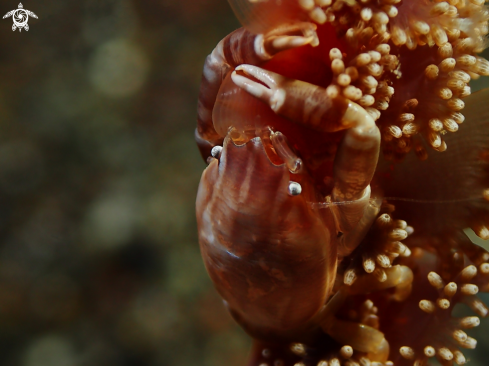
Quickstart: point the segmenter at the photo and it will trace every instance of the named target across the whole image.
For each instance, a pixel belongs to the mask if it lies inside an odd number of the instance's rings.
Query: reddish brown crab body
[[[254,139],[242,146],[236,146],[228,137],[225,141],[220,161],[214,160],[204,173],[197,200],[198,209],[205,208],[199,215],[199,234],[202,251],[209,272],[222,296],[233,310],[235,318],[255,336],[262,335],[263,339],[284,338],[293,332],[296,337],[299,329],[306,328],[322,307],[332,287],[336,265],[335,237],[328,231],[333,219],[324,213],[312,210],[307,202],[315,199],[316,193],[312,185],[302,181],[303,192],[300,196],[292,197],[287,194],[290,174],[285,165],[275,166],[269,160],[259,139]],[[230,185],[237,188],[232,190],[222,187]],[[297,299],[309,299],[297,304]],[[243,165],[249,168],[242,170]]]
[[[370,192],[369,183],[374,172],[379,150],[379,132],[373,121],[362,108],[341,96],[331,97],[323,86],[288,78],[268,70],[250,66],[225,77],[220,87],[212,113],[212,121],[217,135],[225,137],[221,152],[217,152],[202,177],[197,204],[200,243],[207,267],[219,291],[237,320],[255,337],[266,339],[301,339],[306,332],[324,325],[324,306],[332,291],[338,259],[352,252],[367,229],[379,208],[369,202]],[[332,53],[330,44],[325,40],[324,45],[317,49],[306,46],[300,50],[283,51],[289,54],[279,62],[263,65],[289,71],[289,75],[309,80],[314,70],[328,69],[324,54]],[[335,202],[349,200],[357,203],[332,209],[326,207],[326,194],[331,195],[328,200]],[[280,84],[274,95],[265,98],[267,83]],[[318,84],[331,82],[332,72],[322,72]],[[264,97],[261,102],[244,92],[243,88]],[[246,43],[240,42],[238,54],[245,55]],[[283,31],[297,33],[294,27],[286,26]],[[295,151],[301,149],[302,158],[298,158]],[[209,75],[214,66],[209,59]],[[289,48],[297,47],[296,43],[290,42]],[[310,24],[300,25],[308,30]],[[340,239],[339,230],[345,234]],[[297,299],[308,299],[298,303]]]

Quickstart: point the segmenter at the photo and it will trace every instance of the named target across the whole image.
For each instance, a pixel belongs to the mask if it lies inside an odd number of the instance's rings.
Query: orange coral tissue
[[[198,125],[194,136],[207,165],[200,183],[196,205],[200,247],[207,270],[234,319],[255,339],[248,366],[336,366],[427,365],[436,358],[442,365],[466,364],[461,348],[475,348],[476,342],[465,330],[477,326],[489,311],[476,293],[489,290],[489,253],[469,240],[463,231],[470,228],[481,238],[489,240],[489,90],[472,93],[469,82],[489,73],[489,61],[477,55],[485,48],[489,14],[482,0],[421,1],[415,0],[229,0],[244,27],[223,38],[205,61],[198,106]],[[451,312],[459,302],[468,305],[475,315],[456,319]]]

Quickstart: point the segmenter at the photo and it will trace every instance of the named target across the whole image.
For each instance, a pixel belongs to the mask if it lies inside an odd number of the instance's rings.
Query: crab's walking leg
[[[338,232],[346,234],[350,233],[364,215],[364,210],[368,205],[370,197],[370,189],[369,184],[373,176],[377,163],[380,147],[380,133],[372,117],[361,107],[348,99],[329,93],[327,89],[297,80],[293,80],[252,65],[241,65],[233,72],[232,77],[234,83],[269,105],[274,112],[296,122],[317,130],[328,132],[346,130],[345,136],[339,146],[334,163],[334,186],[331,196],[331,201],[336,204],[332,205]],[[356,234],[350,238],[346,235],[343,239],[344,251],[341,255],[347,255],[359,241]],[[377,213],[375,208],[367,211],[367,222],[362,223],[365,230],[369,227]],[[261,83],[254,81],[249,77],[257,78]]]
[[[203,158],[207,159],[213,146],[222,144],[223,137],[218,134],[214,128],[212,118],[212,113],[218,92],[222,82],[228,73],[238,65],[245,63],[258,65],[272,58],[276,53],[308,44],[317,45],[318,39],[315,32],[316,26],[311,23],[303,22],[279,27],[265,34],[255,35],[243,28],[236,30],[221,40],[212,52],[206,59],[204,66],[199,94],[198,107],[198,125],[195,133],[195,137]]]
[[[321,316],[320,325],[324,332],[328,334],[339,343],[350,345],[354,350],[367,353],[367,357],[372,361],[386,362],[389,355],[389,345],[382,332],[374,328],[357,322],[341,320],[335,317],[336,312],[340,309],[350,292],[350,288],[343,286],[336,293],[325,306]],[[389,283],[386,288],[392,287]]]
[[[380,132],[371,116],[361,107],[351,102],[342,118],[343,124],[353,126],[348,129],[340,145],[335,157],[333,174],[334,186],[331,196],[331,201],[338,204],[332,206],[338,231],[344,233],[340,250],[342,255],[348,255],[363,238],[355,238],[361,233],[365,234],[377,215],[379,207],[378,205],[369,204],[370,194],[370,184],[377,164],[380,147]],[[360,221],[362,227],[356,227]]]
[[[390,268],[386,269],[387,278],[384,282],[374,281],[367,275],[361,277],[351,286],[342,286],[325,306],[320,323],[322,329],[339,343],[351,345],[355,350],[367,353],[367,357],[372,361],[376,361],[385,362],[389,355],[389,345],[381,331],[366,325],[355,322],[342,320],[335,317],[336,312],[341,308],[348,295],[365,294],[376,291],[392,288],[393,290],[391,297],[394,301],[403,301],[410,293],[413,276],[412,270],[406,266],[397,265]]]
[[[348,212],[347,210],[356,208],[358,214],[362,213],[363,215],[356,225],[354,230],[344,231],[338,246],[338,251],[339,259],[341,259],[353,252],[366,235],[380,210],[381,200],[379,199],[369,199],[370,195],[370,188],[368,185],[363,199],[358,200],[353,203],[345,203],[345,205],[352,205],[348,207],[341,208],[333,204],[332,209],[334,216],[338,227],[338,217],[345,217],[346,214],[342,216],[341,209]],[[360,207],[364,207],[362,212]]]
[[[353,347],[356,351],[365,352],[370,360],[383,362],[387,361],[389,354],[389,345],[381,331],[366,325],[355,322],[342,320],[335,318],[333,318],[327,326],[323,326],[323,330],[334,338],[338,342],[342,344],[347,344]]]
[[[354,322],[337,319],[334,315],[348,295],[363,294],[393,288],[391,299],[395,301],[403,301],[410,294],[413,277],[413,272],[408,266],[397,265],[390,268],[386,269],[387,278],[384,282],[374,281],[367,275],[362,276],[351,286],[345,286],[339,289],[331,301],[326,305],[325,316],[322,320],[321,325],[323,330],[340,343],[351,345],[356,350],[367,353],[368,358],[372,361],[376,361],[385,362],[389,355],[389,345],[381,331],[366,325]]]

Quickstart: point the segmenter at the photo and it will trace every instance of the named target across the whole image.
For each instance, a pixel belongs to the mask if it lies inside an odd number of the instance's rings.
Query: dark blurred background
[[[194,144],[197,93],[204,59],[221,38],[239,26],[225,0],[131,0],[28,1],[22,5],[38,15],[39,19],[29,18],[30,31],[12,32],[12,18],[4,19],[0,27],[0,366],[238,366],[244,364],[250,341],[226,313],[207,276],[201,260],[197,242],[194,203],[200,175],[205,166]],[[481,357],[489,339],[481,327],[477,335]],[[1,0],[0,14],[17,8],[17,1]],[[474,366],[488,363],[472,362]]]
[[[206,274],[198,249],[194,209],[196,190],[204,165],[193,139],[196,117],[197,95],[204,58],[221,38],[239,26],[225,0],[142,0],[26,1],[23,8],[33,11],[40,19],[29,18],[30,31],[13,32],[11,16],[0,23],[0,365],[51,366],[239,365],[246,357],[249,341],[227,315]],[[18,7],[18,1],[1,0],[0,15]]]

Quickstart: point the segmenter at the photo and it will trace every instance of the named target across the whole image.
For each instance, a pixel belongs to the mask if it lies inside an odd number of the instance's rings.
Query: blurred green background
[[[0,26],[0,365],[51,366],[240,365],[246,357],[249,341],[227,315],[206,274],[198,249],[194,208],[197,187],[204,164],[194,142],[197,95],[204,58],[222,37],[239,26],[225,0],[171,0],[155,1],[101,0],[71,1],[50,0],[46,1],[23,1],[24,8],[33,11],[40,19],[29,18],[30,31],[12,32],[12,18],[4,19]],[[2,15],[18,6],[18,1],[0,1]]]
[[[238,366],[244,364],[250,341],[226,313],[207,276],[201,260],[197,242],[194,203],[199,178],[204,166],[193,140],[198,88],[204,59],[221,38],[239,26],[225,0],[92,0],[72,1],[24,1],[24,8],[35,12],[40,19],[29,19],[30,32],[12,32],[12,18],[4,19],[0,26],[0,366]],[[488,355],[489,337],[481,326],[478,333],[480,359]],[[0,5],[2,15],[18,7],[16,1],[3,0]],[[484,360],[472,365],[487,365]]]

